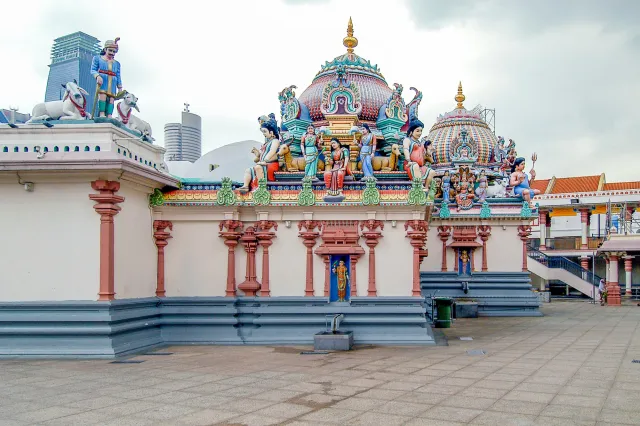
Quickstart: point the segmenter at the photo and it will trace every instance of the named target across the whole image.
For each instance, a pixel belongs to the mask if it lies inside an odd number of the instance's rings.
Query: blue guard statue
[[[97,103],[100,117],[111,117],[114,109],[114,101],[122,90],[121,70],[120,63],[114,59],[115,55],[118,51],[118,42],[120,38],[118,37],[113,40],[107,40],[100,54],[93,57],[91,69],[91,74],[96,80],[96,96],[94,102],[92,117],[95,117]]]

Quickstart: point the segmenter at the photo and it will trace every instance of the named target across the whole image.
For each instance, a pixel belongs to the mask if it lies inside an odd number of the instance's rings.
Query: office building
[[[182,113],[182,119],[181,123],[166,123],[164,131],[164,138],[166,151],[165,158],[168,161],[185,161],[194,162],[201,157],[201,117],[188,111],[190,105],[185,103],[185,107]]]

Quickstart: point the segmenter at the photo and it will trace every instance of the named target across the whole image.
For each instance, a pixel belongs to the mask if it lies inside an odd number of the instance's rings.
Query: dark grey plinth
[[[323,197],[323,201],[327,202],[328,203],[337,203],[342,202],[345,198],[345,196],[343,195],[327,195]]]
[[[455,306],[456,314],[456,318],[478,318],[478,302],[461,302],[457,301]]]
[[[346,332],[340,332],[336,333],[328,332],[321,332],[314,335],[314,350],[327,350],[346,351],[351,350],[354,342],[353,333],[351,330]]]

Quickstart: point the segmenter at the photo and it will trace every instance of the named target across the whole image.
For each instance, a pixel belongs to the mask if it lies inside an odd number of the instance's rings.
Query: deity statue
[[[350,174],[349,163],[349,148],[343,147],[338,139],[335,137],[331,139],[331,151],[329,155],[325,157],[327,166],[324,172],[324,178],[326,186],[328,190],[328,195],[333,196],[338,196],[341,194],[344,182],[345,175]]]
[[[95,117],[95,103],[98,102],[99,117],[111,117],[114,109],[114,102],[118,92],[122,91],[121,68],[119,62],[114,59],[115,55],[118,51],[118,42],[120,38],[116,36],[115,40],[107,40],[100,54],[93,57],[90,73],[96,80],[96,92],[97,96],[94,100],[93,113],[92,117]]]
[[[486,174],[485,170],[482,170],[479,175],[478,180],[478,186],[475,191],[475,192],[478,197],[480,203],[484,202],[487,197],[488,180]]]
[[[458,211],[472,208],[474,195],[470,190],[473,186],[468,177],[466,171],[462,170],[460,173],[460,180],[456,188],[458,192],[455,198],[457,205],[457,209]]]
[[[496,163],[503,164],[504,159],[506,158],[507,152],[504,145],[505,143],[504,139],[502,136],[498,136],[498,140],[496,145],[494,149],[494,158]]]
[[[470,275],[471,268],[470,267],[470,258],[467,250],[461,250],[459,258],[459,271],[461,275]]]
[[[373,177],[373,173],[372,158],[374,153],[376,149],[376,136],[372,134],[370,128],[368,124],[364,123],[362,127],[362,135],[359,146],[361,147],[360,153],[362,161],[362,170],[365,177]]]
[[[514,160],[514,163],[511,169],[510,181],[510,185],[513,186],[515,195],[520,196],[533,208],[533,203],[532,201],[535,196],[540,194],[540,190],[531,188],[529,185],[535,181],[536,173],[533,167],[530,171],[531,181],[524,171],[525,165],[525,158],[519,157]]]
[[[451,179],[450,173],[447,169],[444,174],[442,178],[442,182],[441,186],[442,190],[442,194],[443,202],[446,203],[450,203],[450,199]]]
[[[424,189],[427,191],[436,172],[430,167],[430,163],[433,163],[433,158],[429,155],[427,150],[429,144],[420,142],[420,139],[424,126],[422,122],[416,119],[410,124],[407,134],[403,141],[403,151],[405,158],[404,168],[410,179],[419,178],[424,182]]]
[[[345,264],[344,260],[339,260],[338,262],[334,262],[332,269],[332,271],[336,276],[338,295],[338,302],[346,302],[346,289],[349,278],[348,269]]]
[[[301,137],[301,151],[305,161],[305,176],[310,176],[314,180],[318,180],[316,175],[318,170],[318,163],[320,138],[316,135],[315,128],[312,124],[307,127],[307,133]]]
[[[244,185],[238,189],[241,192],[247,192],[258,187],[258,180],[264,178],[268,181],[275,181],[275,172],[279,170],[278,152],[280,143],[279,137],[278,126],[273,113],[267,117],[263,116],[259,118],[260,128],[265,140],[259,151],[258,161],[255,166],[251,167],[245,171],[244,181]]]

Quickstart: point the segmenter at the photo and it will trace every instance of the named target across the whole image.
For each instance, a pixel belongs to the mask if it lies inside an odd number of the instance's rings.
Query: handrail
[[[571,261],[565,257],[557,256],[548,256],[547,254],[543,253],[529,245],[527,245],[527,253],[529,257],[550,268],[558,268],[563,269],[583,280],[588,282],[594,286],[599,286],[601,278],[590,271],[584,268],[580,265]]]

